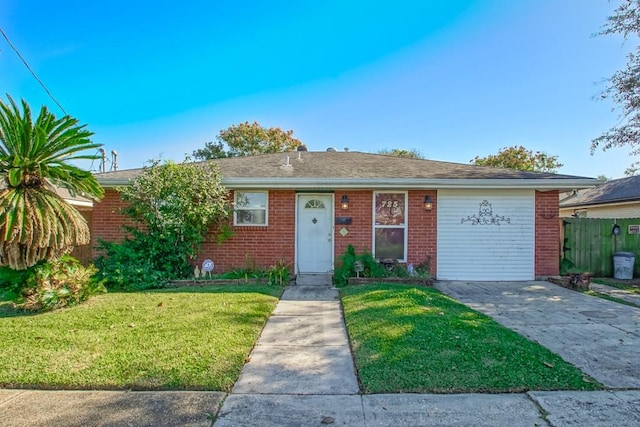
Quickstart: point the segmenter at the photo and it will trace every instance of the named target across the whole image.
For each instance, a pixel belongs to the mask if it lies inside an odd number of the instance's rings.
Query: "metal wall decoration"
[[[483,200],[479,205],[478,215],[474,214],[462,219],[461,223],[469,222],[473,225],[500,225],[504,223],[510,224],[510,218],[503,216],[498,215],[494,215],[492,209],[492,205],[487,200]]]

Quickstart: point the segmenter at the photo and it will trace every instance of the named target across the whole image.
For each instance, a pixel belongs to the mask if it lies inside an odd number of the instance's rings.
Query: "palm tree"
[[[89,227],[82,215],[55,193],[55,186],[67,188],[71,193],[97,200],[103,196],[103,190],[91,173],[68,163],[73,160],[96,159],[97,155],[79,155],[80,151],[97,149],[101,145],[91,142],[90,137],[93,133],[78,125],[78,120],[69,116],[57,119],[44,105],[34,123],[28,104],[22,99],[22,112],[16,102],[8,95],[8,103],[0,102],[0,266],[6,266],[18,270],[25,269],[42,260],[54,260],[71,251],[75,245],[89,244]]]

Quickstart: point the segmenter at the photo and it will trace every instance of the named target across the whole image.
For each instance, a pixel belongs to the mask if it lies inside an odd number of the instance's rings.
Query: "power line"
[[[16,47],[15,47],[1,27],[0,28],[0,32],[3,36],[9,45],[14,51],[29,71],[57,106],[61,109],[64,114],[68,116],[68,114],[37,75],[27,62],[25,58],[21,54]]]

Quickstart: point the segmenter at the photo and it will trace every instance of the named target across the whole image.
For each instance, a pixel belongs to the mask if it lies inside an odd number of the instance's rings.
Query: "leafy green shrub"
[[[30,311],[47,311],[67,306],[72,306],[84,301],[94,294],[106,292],[103,282],[95,276],[97,269],[92,265],[85,267],[76,259],[67,254],[58,260],[49,262],[41,262],[26,270],[18,271],[12,271],[7,268],[0,269],[0,281],[4,287],[15,295],[16,307]]]
[[[214,238],[219,242],[230,236],[232,232],[227,219],[229,215],[228,192],[221,184],[221,176],[216,164],[197,165],[190,163],[177,164],[170,162],[151,161],[149,165],[144,167],[143,172],[126,187],[119,188],[122,199],[126,204],[121,213],[128,217],[132,225],[123,227],[130,237],[119,243],[99,242],[103,254],[96,262],[102,278],[107,279],[107,287],[128,290],[139,290],[164,287],[168,280],[191,278],[193,274],[192,263],[207,235]]]
[[[252,281],[260,282],[265,278],[269,285],[274,285],[283,286],[288,284],[290,276],[290,272],[289,267],[284,260],[280,260],[265,270],[259,267],[257,263],[249,256],[245,256],[245,266],[241,268],[237,268],[221,274],[211,275],[203,275],[195,279],[207,280],[214,279],[242,280],[248,283]]]
[[[360,263],[362,270],[359,274],[360,277],[377,278],[393,277],[396,278],[409,278],[413,277],[420,278],[430,278],[429,267],[431,257],[428,257],[416,267],[397,264],[393,265],[389,270],[382,264],[377,261],[371,253],[365,250],[362,254],[358,255],[352,245],[349,245],[344,253],[340,258],[341,262],[339,267],[334,270],[334,285],[339,287],[347,284],[349,278],[358,276],[355,269],[356,262]]]
[[[289,267],[284,260],[279,260],[276,264],[271,266],[266,270],[266,274],[268,278],[269,285],[284,286],[288,284],[290,275]]]
[[[365,250],[361,255],[357,257],[359,261],[363,264],[364,269],[361,275],[364,277],[388,277],[390,274],[382,264],[378,263],[371,253]]]
[[[560,259],[560,266],[559,271],[560,275],[566,275],[576,271],[575,265],[569,258],[565,257]]]
[[[345,286],[349,277],[352,277],[356,275],[356,273],[354,269],[354,265],[358,259],[355,249],[352,245],[348,245],[347,249],[346,249],[344,254],[340,256],[340,265],[334,269],[334,275],[333,280],[335,286]]]
[[[2,266],[4,267],[0,267],[0,289],[4,289],[10,291],[19,292],[25,282],[28,275],[33,271],[34,267],[29,268],[24,270],[14,270],[7,266]]]
[[[238,268],[224,273],[219,277],[222,279],[229,279],[244,280],[248,282],[251,279],[259,279],[264,276],[264,272],[257,269],[249,268]]]
[[[357,255],[355,248],[351,245],[349,245],[344,253],[340,258],[341,264],[334,271],[334,284],[337,286],[345,286],[349,278],[357,275],[354,267],[357,262],[361,263],[363,270],[360,274],[363,277],[387,277],[388,275],[386,269],[376,261],[372,254],[365,250],[361,255]]]
[[[430,278],[431,276],[430,271],[431,257],[427,256],[424,261],[416,266],[415,266],[414,270],[414,274],[418,276],[419,277],[426,278]]]
[[[178,259],[174,253],[163,254],[171,247],[153,240],[150,236],[140,235],[137,239],[133,240],[128,239],[120,243],[99,241],[99,247],[105,253],[96,259],[96,265],[98,269],[98,277],[105,280],[105,284],[108,288],[131,291],[159,288],[165,287],[169,279],[187,277],[191,272],[191,268],[186,259]],[[172,263],[165,262],[167,258],[172,259]]]

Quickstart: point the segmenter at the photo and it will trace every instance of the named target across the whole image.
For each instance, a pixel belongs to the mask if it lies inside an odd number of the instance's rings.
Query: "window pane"
[[[404,240],[405,232],[404,228],[384,228],[375,230],[375,258],[379,259],[388,258],[399,260],[405,260],[404,249]]]
[[[267,194],[263,192],[250,193],[248,192],[236,192],[236,207],[241,208],[266,208]]]
[[[261,209],[251,210],[242,209],[236,211],[236,224],[266,224],[266,211]]]
[[[313,199],[307,202],[305,206],[305,209],[325,209],[325,205],[324,204],[321,200]]]
[[[399,193],[395,194],[391,193],[377,193],[375,199],[375,225],[405,225],[405,193]]]

